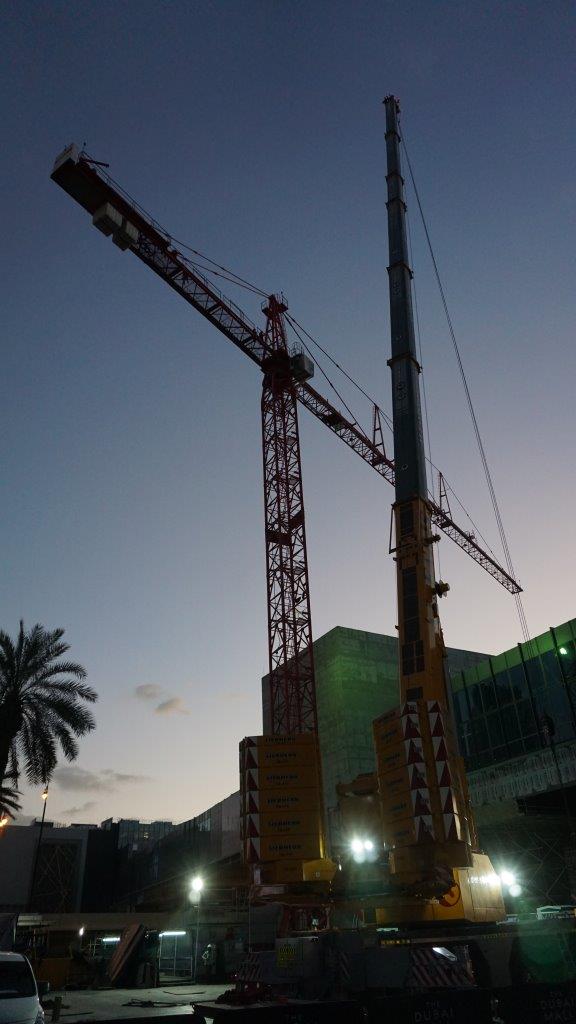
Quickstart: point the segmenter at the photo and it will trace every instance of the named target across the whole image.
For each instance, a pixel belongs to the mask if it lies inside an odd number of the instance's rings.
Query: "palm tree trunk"
[[[6,773],[9,759],[12,739],[4,735],[4,730],[2,730],[2,734],[0,737],[0,786],[2,785],[6,777]]]
[[[15,713],[10,711],[5,704],[0,706],[0,784],[1,786],[6,777],[12,745],[22,725],[22,717],[19,712]]]

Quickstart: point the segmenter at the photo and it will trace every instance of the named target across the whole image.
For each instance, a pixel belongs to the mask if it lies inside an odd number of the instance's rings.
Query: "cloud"
[[[134,687],[134,693],[137,698],[143,700],[152,700],[157,698],[163,693],[163,688],[155,684],[142,684]]]
[[[61,814],[70,817],[76,816],[86,812],[97,806],[97,801],[87,801],[79,806],[77,806],[62,810]]]
[[[103,769],[101,774],[111,780],[115,784],[121,785],[137,783],[148,780],[148,776],[141,774],[120,773],[109,769]]]
[[[163,715],[178,714],[189,715],[190,711],[186,707],[182,698],[168,695],[154,708],[154,713]],[[163,687],[153,684],[142,684],[134,688],[134,693],[137,698],[146,701],[156,700],[160,695],[167,693]]]
[[[65,766],[56,769],[54,773],[54,783],[60,788],[66,791],[93,792],[97,791],[111,793],[120,785],[136,783],[145,781],[147,776],[121,773],[109,769],[105,769],[98,773],[75,766]]]
[[[102,788],[102,781],[98,773],[83,769],[76,766],[65,767],[57,768],[54,773],[54,782],[61,788],[65,790],[82,791],[98,790]]]
[[[155,709],[155,713],[160,714],[180,714],[189,715],[190,711],[185,706],[181,698],[177,697],[172,697],[158,704]]]

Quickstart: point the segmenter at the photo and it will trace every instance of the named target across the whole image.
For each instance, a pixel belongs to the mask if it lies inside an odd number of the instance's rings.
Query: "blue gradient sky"
[[[260,729],[259,678],[267,668],[258,373],[254,366],[139,263],[91,229],[88,216],[48,180],[53,158],[72,139],[82,144],[174,234],[270,290],[284,290],[293,314],[389,408],[384,125],[381,98],[389,91],[401,97],[404,128],[438,256],[533,633],[576,615],[572,578],[574,563],[574,96],[574,7],[567,3],[323,2],[4,3],[2,235],[8,257],[3,274],[2,511],[4,565],[0,623],[13,632],[19,619],[63,627],[99,694],[98,729],[83,745],[78,763],[53,787],[49,814],[64,820],[97,820],[113,815],[185,819],[237,787],[237,740]],[[338,624],[392,633],[395,621],[394,567],[387,550],[391,489],[304,412],[301,423],[315,635]],[[497,538],[452,351],[412,203],[414,255],[434,456],[493,545]],[[512,599],[445,540],[441,571],[453,589],[441,609],[448,644],[493,652],[516,643],[521,636]],[[254,317],[260,314],[251,295],[227,290]],[[25,811],[39,812],[38,794],[26,793]]]

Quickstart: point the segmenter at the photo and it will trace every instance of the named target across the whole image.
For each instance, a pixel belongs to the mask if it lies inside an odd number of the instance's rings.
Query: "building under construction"
[[[576,886],[573,870],[571,815],[576,803],[576,620],[571,620],[533,639],[530,651],[521,644],[496,656],[456,649],[448,649],[452,696],[459,740],[467,766],[470,791],[483,844],[497,865],[512,868],[522,881],[522,906],[533,908],[541,904],[570,902]],[[326,815],[334,848],[342,846],[336,787],[360,774],[374,772],[375,756],[369,737],[369,723],[395,705],[397,681],[397,640],[393,637],[338,626],[314,642],[320,747],[326,800]],[[235,794],[186,823],[154,848],[160,879],[174,876],[175,850],[180,848],[182,874],[193,866],[230,862],[240,858],[239,795]],[[146,866],[153,854],[141,854],[142,896],[159,910],[163,902],[153,902],[154,887]],[[542,727],[542,713],[558,719],[558,730],[552,737]],[[264,732],[269,714],[267,676],[262,681]],[[171,907],[178,898],[177,887],[164,892]],[[518,905],[510,900],[510,912]]]
[[[459,739],[466,760],[470,791],[484,845],[498,865],[513,866],[522,880],[524,900],[531,906],[568,902],[574,890],[570,835],[572,810],[576,810],[576,620],[571,620],[532,640],[532,652],[518,646],[496,656],[455,649],[448,650],[452,694]],[[397,681],[397,643],[394,637],[337,626],[315,642],[319,731],[326,799],[326,814],[335,846],[340,842],[337,785],[374,770],[374,751],[368,739],[368,723],[394,706]],[[137,844],[116,841],[117,857],[109,864],[110,882],[106,903],[100,884],[100,909],[152,907],[156,910],[177,908],[182,901],[186,880],[197,867],[210,872],[216,880],[221,867],[227,880],[232,878],[229,866],[240,861],[239,794],[235,792],[219,803],[172,828],[161,838],[148,826],[139,826],[144,839]],[[88,897],[92,888],[90,863],[72,855],[72,840],[83,830],[74,828],[57,832],[61,842],[66,841],[69,869],[61,873],[60,910],[94,909]],[[15,903],[13,886],[3,894],[0,880],[0,909],[25,909],[28,890],[23,886],[20,904]],[[33,910],[54,910],[54,902],[42,902],[43,872],[39,874]],[[5,861],[2,873],[8,885],[11,838],[24,830],[5,836],[1,851]],[[551,738],[542,728],[542,713],[557,721],[557,730]],[[269,712],[267,678],[262,679],[264,729]],[[80,888],[75,899],[69,900],[70,876]],[[51,830],[43,839],[53,850],[56,833]],[[23,863],[15,846],[14,865]],[[105,821],[101,827],[109,834],[112,825]],[[243,888],[236,871],[234,885]]]

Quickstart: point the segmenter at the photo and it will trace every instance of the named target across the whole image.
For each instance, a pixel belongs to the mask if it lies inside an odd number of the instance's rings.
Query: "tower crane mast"
[[[265,524],[270,690],[270,715],[273,733],[286,734],[317,732],[317,725],[309,582],[296,389],[294,382],[312,376],[312,361],[302,354],[290,356],[283,316],[287,309],[287,305],[272,294],[264,307],[267,322],[266,339],[269,351],[262,364],[264,373],[261,405]]]

